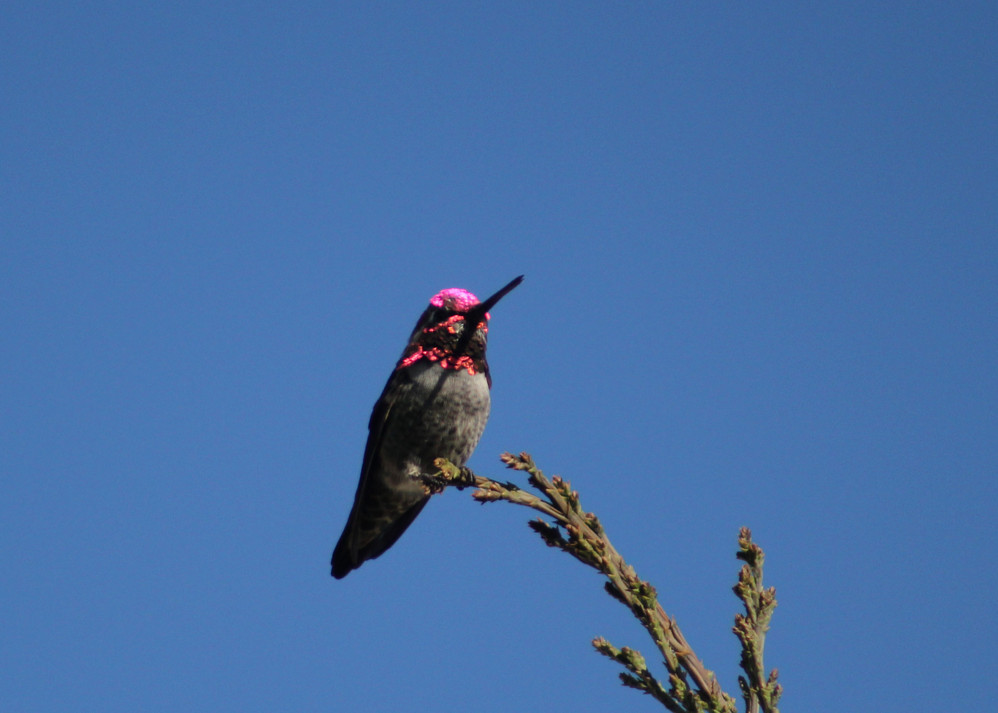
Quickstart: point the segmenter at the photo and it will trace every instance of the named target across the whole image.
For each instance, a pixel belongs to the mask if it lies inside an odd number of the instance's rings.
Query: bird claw
[[[449,479],[441,475],[431,475],[425,474],[420,476],[420,480],[428,495],[433,495],[442,493],[451,482]]]
[[[460,491],[468,487],[476,487],[477,483],[475,474],[468,468],[462,466],[459,470],[459,474],[452,482]]]
[[[442,474],[424,474],[419,476],[420,481],[429,495],[439,494],[444,491],[447,487],[452,486],[462,490],[468,487],[477,487],[476,475],[468,467],[461,467],[457,475],[453,477],[449,477]]]

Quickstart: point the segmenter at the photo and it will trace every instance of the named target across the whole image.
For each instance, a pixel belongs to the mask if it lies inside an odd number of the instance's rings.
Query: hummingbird
[[[346,526],[332,554],[331,575],[339,580],[367,560],[379,557],[399,539],[431,498],[422,480],[435,473],[434,459],[445,457],[460,468],[472,454],[483,432],[490,410],[491,377],[486,357],[489,310],[523,280],[520,275],[482,303],[472,292],[459,288],[444,289],[431,297],[369,418],[369,433],[354,502]]]

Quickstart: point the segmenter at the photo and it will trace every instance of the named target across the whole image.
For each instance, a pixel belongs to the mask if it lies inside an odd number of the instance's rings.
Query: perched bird
[[[421,316],[404,351],[373,409],[358,487],[348,521],[332,555],[332,576],[340,579],[367,560],[380,556],[398,540],[430,499],[421,478],[434,474],[434,459],[443,457],[462,467],[473,452],[483,432],[489,414],[491,379],[485,353],[490,309],[523,280],[522,274],[482,303],[465,289],[451,288],[437,293]]]

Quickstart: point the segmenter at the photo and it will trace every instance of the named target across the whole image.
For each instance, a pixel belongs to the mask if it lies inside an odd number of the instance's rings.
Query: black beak
[[[474,306],[468,313],[468,317],[475,316],[478,321],[472,320],[472,324],[477,324],[492,307],[501,299],[521,283],[525,276],[521,275],[514,279],[486,300],[478,305]]]
[[[524,275],[520,275],[514,279],[483,302],[471,308],[464,317],[465,329],[455,349],[455,355],[462,355],[478,325],[484,318],[486,313],[506,295],[522,282]]]

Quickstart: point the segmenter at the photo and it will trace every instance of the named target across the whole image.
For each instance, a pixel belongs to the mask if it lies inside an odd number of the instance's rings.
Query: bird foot
[[[460,491],[468,487],[477,487],[476,475],[468,468],[462,466],[459,470],[459,474],[452,482]]]
[[[453,477],[449,477],[441,474],[424,474],[419,477],[420,481],[429,495],[439,494],[444,491],[447,487],[452,486],[462,490],[468,487],[476,487],[476,476],[468,467],[461,467],[457,475]]]
[[[423,474],[418,477],[428,495],[433,495],[441,493],[445,490],[447,486],[451,485],[451,480],[444,476],[435,474],[431,475]]]

